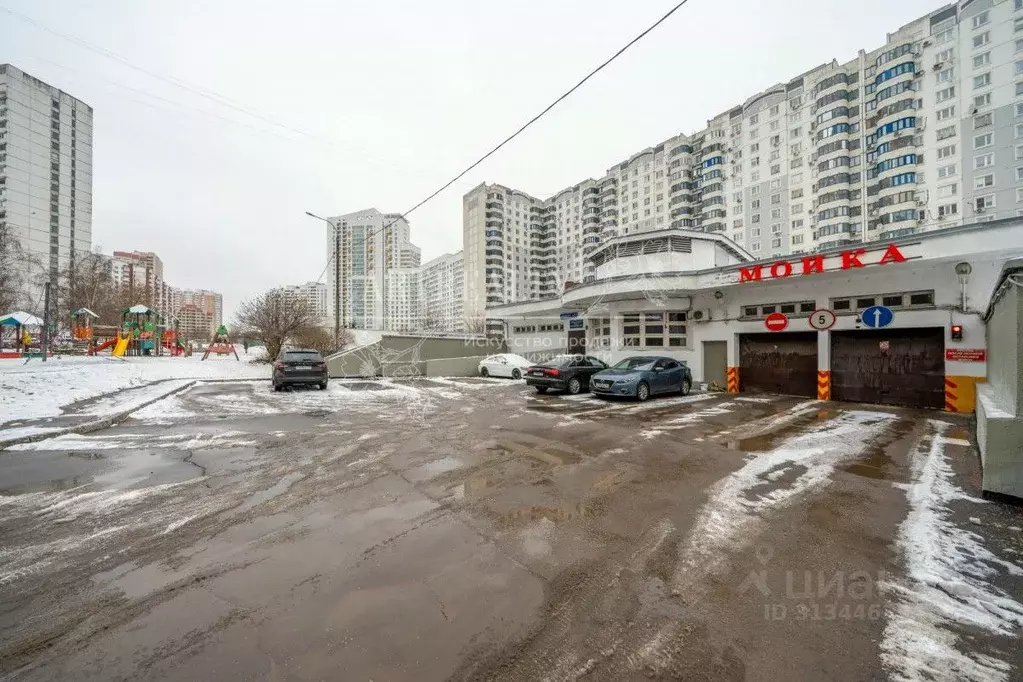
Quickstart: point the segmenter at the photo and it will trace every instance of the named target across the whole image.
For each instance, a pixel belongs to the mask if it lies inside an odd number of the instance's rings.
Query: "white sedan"
[[[535,364],[521,356],[514,354],[496,354],[483,359],[478,366],[480,376],[509,377],[517,380],[521,378],[526,368]]]

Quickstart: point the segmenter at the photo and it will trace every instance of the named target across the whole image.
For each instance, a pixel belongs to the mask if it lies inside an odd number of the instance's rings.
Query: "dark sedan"
[[[290,349],[282,352],[274,364],[272,383],[275,391],[281,391],[284,387],[303,384],[310,385],[317,385],[321,390],[327,388],[328,382],[328,371],[326,363],[321,354],[317,350]]]
[[[610,368],[598,373],[591,378],[590,389],[595,395],[608,396],[628,396],[643,401],[652,395],[665,393],[686,395],[690,392],[692,385],[691,371],[685,363],[668,357],[652,356],[634,356],[622,360]]]
[[[550,389],[567,391],[572,394],[577,394],[588,389],[591,376],[600,371],[607,369],[607,365],[598,359],[590,356],[578,355],[558,355],[545,362],[529,367],[526,371],[525,376],[527,385],[534,386],[538,393],[545,393]]]

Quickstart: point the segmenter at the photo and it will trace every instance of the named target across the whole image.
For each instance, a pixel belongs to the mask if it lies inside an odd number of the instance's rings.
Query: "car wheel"
[[[275,383],[273,385],[274,392],[281,392],[282,390],[282,386],[279,385]]]
[[[326,381],[318,384],[319,389],[322,390],[326,390],[328,385],[328,384]]]
[[[544,386],[535,386],[536,390],[538,394],[543,394],[547,393],[548,389],[548,387]]]
[[[521,378],[521,372],[518,368],[514,368],[512,372],[512,378],[515,380],[520,380]]]
[[[489,372],[488,370],[485,366],[480,368],[480,375],[483,377],[489,377]]]
[[[644,401],[648,399],[650,395],[649,385],[645,382],[640,382],[637,387],[637,399],[640,401]]]
[[[691,383],[689,379],[683,379],[681,386],[681,395],[686,396],[690,393],[691,389]]]
[[[577,394],[581,392],[582,388],[581,381],[576,377],[572,377],[569,381],[567,385],[567,389],[570,394]]]

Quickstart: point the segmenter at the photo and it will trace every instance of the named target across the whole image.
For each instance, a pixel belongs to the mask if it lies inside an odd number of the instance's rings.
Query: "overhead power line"
[[[593,77],[608,66],[630,48],[645,37],[684,6],[690,0],[681,0],[662,16],[618,50],[614,54],[588,73],[579,81],[497,145],[455,176],[429,195],[393,220],[368,236],[376,234],[390,227],[430,201],[459,180],[501,149],[538,121],[560,103],[566,99]]]

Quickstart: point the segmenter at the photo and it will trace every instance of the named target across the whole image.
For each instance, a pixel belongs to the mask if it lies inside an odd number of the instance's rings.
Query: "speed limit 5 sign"
[[[818,330],[826,330],[832,327],[836,322],[836,316],[833,311],[826,309],[819,309],[812,313],[809,319],[810,326]]]

